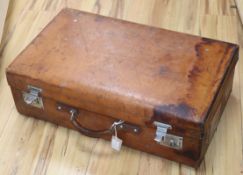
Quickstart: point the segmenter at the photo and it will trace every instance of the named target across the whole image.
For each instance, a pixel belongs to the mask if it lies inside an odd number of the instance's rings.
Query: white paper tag
[[[116,136],[112,136],[111,142],[111,146],[114,150],[119,151],[120,151],[122,144],[123,141]]]

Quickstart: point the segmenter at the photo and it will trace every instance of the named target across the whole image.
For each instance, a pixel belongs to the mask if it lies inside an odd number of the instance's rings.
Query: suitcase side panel
[[[73,106],[91,111],[107,116],[111,116],[115,118],[129,121],[138,125],[146,125],[147,127],[151,127],[151,124],[155,118],[150,116],[154,115],[153,114],[154,106],[142,106],[138,107],[137,104],[134,104],[127,99],[124,98],[123,105],[123,109],[128,107],[135,110],[128,112],[121,112],[116,108],[113,109],[111,106],[106,106],[98,104],[93,103],[86,98],[91,94],[87,93],[80,94],[75,91],[68,89],[62,88],[59,86],[54,86],[47,82],[41,82],[41,81],[7,71],[7,78],[9,85],[23,91],[28,91],[28,85],[32,85],[36,87],[39,87],[43,89],[41,95],[47,98],[56,99],[59,101],[62,101],[72,106]],[[177,133],[177,132],[182,133],[187,136],[192,137],[199,138],[201,135],[201,131],[198,127],[197,128],[198,124],[187,120],[182,120],[181,119],[179,123],[175,118],[164,120],[174,126],[172,132]],[[109,104],[116,104],[117,102],[116,96],[115,98],[111,98],[106,102]],[[52,97],[51,94],[59,94],[59,96]],[[98,101],[99,99],[99,94],[95,94]],[[141,113],[135,113],[138,109]]]
[[[236,53],[234,56],[234,60],[230,66],[227,72],[221,85],[221,87],[211,107],[210,112],[206,121],[205,120],[204,131],[204,137],[202,146],[201,157],[203,157],[211,141],[216,130],[221,117],[226,105],[229,98],[232,90],[234,73],[236,62],[237,64],[238,56],[238,52],[236,52]]]
[[[201,139],[195,139],[187,137],[183,137],[183,150],[178,150],[174,149],[160,145],[154,140],[155,132],[155,128],[150,128],[142,127],[139,135],[132,133],[120,131],[119,130],[118,135],[123,141],[124,145],[133,148],[146,152],[159,156],[191,166],[198,166],[198,164],[200,153],[200,149],[202,141]],[[68,113],[62,112],[57,110],[57,102],[51,99],[47,98],[43,98],[44,108],[45,109],[41,109],[25,104],[22,95],[22,91],[12,88],[11,88],[15,103],[18,111],[22,114],[29,116],[35,117],[35,118],[51,122],[58,125],[66,127],[71,129],[75,129],[70,121]],[[79,109],[80,113],[83,115],[79,117],[79,122],[86,127],[94,130],[105,129],[109,128],[114,121],[118,121],[116,119]],[[109,135],[105,135],[101,138],[108,140],[112,137]]]
[[[156,118],[151,118],[148,114],[147,118],[135,113],[124,113],[126,112],[121,113],[115,110],[110,107],[108,108],[104,106],[91,103],[85,99],[77,95],[76,98],[69,97],[69,94],[74,94],[77,92],[70,90],[66,90],[59,87],[50,86],[48,83],[44,83],[37,80],[32,79],[29,77],[18,75],[7,71],[7,79],[11,87],[16,87],[14,88],[23,91],[28,91],[28,85],[32,85],[39,88],[43,89],[40,96],[51,99],[49,94],[53,94],[57,93],[62,94],[56,100],[77,108],[81,108],[90,111],[106,116],[113,117],[117,119],[121,119],[142,126],[152,128],[153,126],[153,121]],[[173,119],[165,121],[172,125],[172,130],[169,131],[172,133],[180,136],[184,136],[196,138],[201,138],[201,130],[198,128],[190,128],[194,124],[190,122],[182,120],[181,122],[175,122]],[[146,109],[143,109],[143,112],[146,113]],[[113,99],[115,104],[117,99]],[[83,94],[84,97],[87,94]],[[123,103],[127,106],[125,102]],[[61,91],[60,93],[60,89],[62,89]]]

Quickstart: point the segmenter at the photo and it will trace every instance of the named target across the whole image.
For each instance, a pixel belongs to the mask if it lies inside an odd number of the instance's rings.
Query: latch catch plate
[[[42,89],[29,85],[28,86],[28,92],[24,92],[22,93],[24,102],[28,105],[29,105],[39,108],[44,108],[43,104],[42,97],[39,96],[40,92],[41,94]]]
[[[172,126],[170,125],[155,121],[154,124],[157,127],[154,140],[158,143],[162,145],[176,149],[182,149],[183,145],[183,137],[178,136],[166,133],[168,129],[172,129]]]

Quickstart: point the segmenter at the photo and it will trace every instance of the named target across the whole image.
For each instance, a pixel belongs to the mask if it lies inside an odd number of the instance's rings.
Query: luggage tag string
[[[117,129],[115,128],[117,128],[115,124],[114,129],[115,133],[115,137],[117,137]]]
[[[114,122],[111,127],[112,130],[114,128],[115,135],[112,135],[111,142],[111,146],[114,150],[119,151],[120,151],[122,144],[123,141],[119,138],[118,139],[117,132],[117,126],[125,122],[121,120],[117,122]]]
[[[112,131],[114,127],[115,131],[117,129],[115,128],[119,125],[123,124],[125,122],[122,120],[117,121],[113,122],[113,123],[110,128]]]

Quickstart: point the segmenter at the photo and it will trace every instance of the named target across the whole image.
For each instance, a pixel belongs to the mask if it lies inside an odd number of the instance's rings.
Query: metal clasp
[[[42,90],[42,89],[29,85],[28,86],[28,92],[24,92],[22,93],[23,95],[23,99],[26,104],[29,105],[39,108],[44,108],[42,99],[39,95]]]
[[[175,136],[177,135],[168,134],[167,131],[168,129],[172,129],[172,126],[170,125],[155,121],[154,124],[157,128],[156,129],[155,137],[154,140],[158,143],[162,145],[176,149],[182,149],[183,143],[183,137]]]
[[[156,134],[154,140],[158,142],[161,142],[163,140],[167,133],[167,130],[172,128],[171,125],[166,124],[158,122],[155,121],[154,124],[157,128],[156,130]]]

